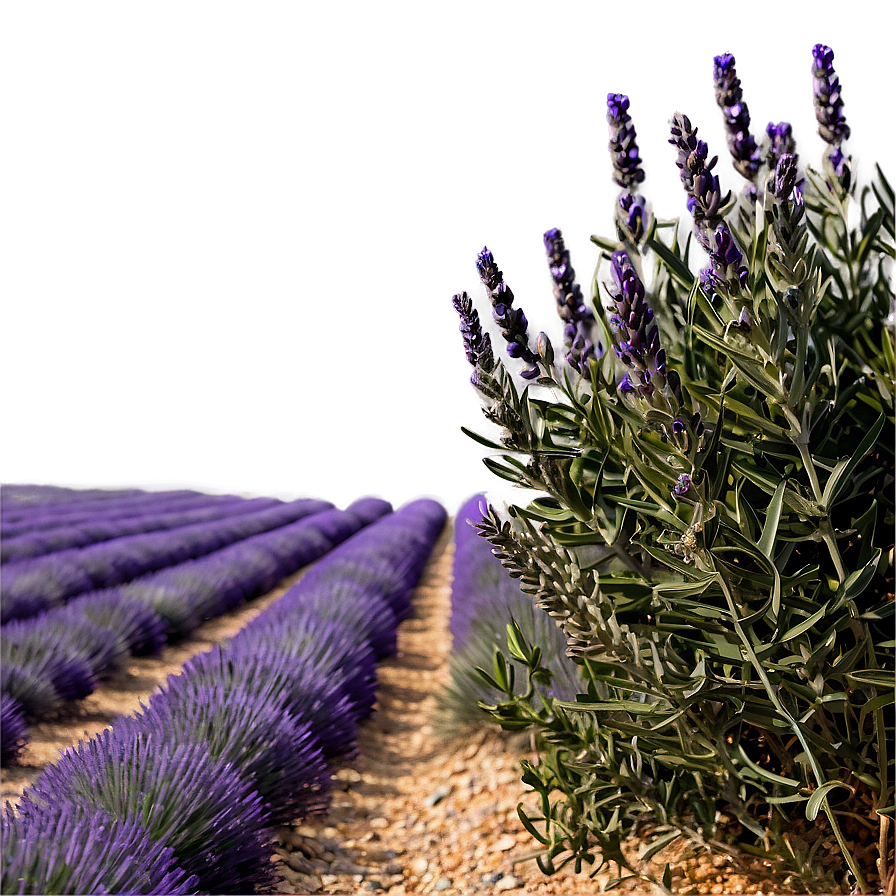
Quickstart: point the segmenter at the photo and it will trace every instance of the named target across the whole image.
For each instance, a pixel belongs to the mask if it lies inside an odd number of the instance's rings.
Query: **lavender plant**
[[[581,362],[543,350],[502,360],[489,350],[469,297],[454,297],[484,415],[502,430],[495,440],[467,432],[494,454],[484,461],[496,475],[537,493],[528,503],[490,510],[480,529],[505,567],[560,625],[586,682],[576,700],[522,707],[512,688],[492,712],[507,728],[530,727],[539,734],[539,763],[525,766],[524,781],[540,794],[542,813],[522,820],[545,849],[539,864],[547,874],[567,863],[617,863],[624,874],[647,874],[642,864],[673,841],[737,856],[759,852],[797,876],[808,891],[893,891],[893,535],[894,347],[888,317],[895,298],[888,277],[894,253],[894,193],[880,169],[859,189],[842,145],[849,135],[831,49],[818,44],[813,51],[812,75],[819,133],[828,146],[820,170],[800,168],[790,126],[769,124],[765,150],[756,145],[731,54],[715,58],[715,87],[736,169],[753,184],[741,201],[724,189],[708,147],[686,115],[676,112],[669,129],[692,226],[649,218],[643,237],[617,224],[616,240],[592,237],[602,253],[591,299],[596,324],[614,350]],[[608,115],[615,180],[630,191],[640,180],[626,103],[614,102]],[[536,651],[517,629],[507,643],[510,654],[535,680],[545,672]],[[626,855],[621,843],[636,826],[653,832],[638,861]],[[691,234],[708,255],[708,265],[695,272],[689,250]],[[651,881],[664,892],[674,885],[670,868]]]

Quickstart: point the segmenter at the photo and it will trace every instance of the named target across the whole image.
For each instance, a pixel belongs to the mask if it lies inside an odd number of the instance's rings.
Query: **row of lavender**
[[[3,569],[2,607],[0,619],[3,623],[32,616],[65,602],[78,594],[114,586],[160,569],[205,555],[253,535],[286,525],[311,513],[332,507],[329,502],[304,499],[237,516],[183,526],[175,530],[139,534],[34,558],[6,564]]]
[[[24,795],[17,816],[8,807],[3,816],[2,893],[83,892],[174,893],[244,893],[272,884],[269,842],[272,826],[325,808],[330,780],[327,761],[353,752],[358,722],[373,709],[376,659],[393,648],[397,623],[410,612],[410,595],[446,519],[441,505],[419,500],[370,525],[331,552],[276,603],[228,643],[192,661],[134,718],[124,719],[97,738],[68,751]]]
[[[4,537],[18,535],[26,532],[70,522],[98,513],[104,513],[110,516],[117,513],[133,514],[160,501],[172,504],[183,502],[186,507],[192,502],[206,502],[213,496],[189,490],[146,492],[141,491],[112,493],[105,497],[97,497],[88,490],[65,501],[44,501],[38,497],[26,503],[12,501],[8,495],[13,486],[0,486],[0,522]]]
[[[0,761],[4,766],[15,761],[26,740],[26,720],[42,717],[65,701],[82,699],[94,690],[98,682],[130,655],[157,653],[169,639],[185,636],[205,621],[230,611],[243,602],[264,593],[362,528],[392,510],[389,502],[366,497],[341,512],[325,502],[307,502],[310,514],[283,527],[248,538],[201,558],[176,565],[116,588],[88,593],[38,616],[5,624],[0,649]]]
[[[479,535],[476,525],[482,521],[485,498],[479,493],[463,504],[456,515],[450,626],[452,645],[449,678],[439,700],[441,711],[438,716],[439,726],[444,734],[455,735],[490,722],[478,703],[495,704],[507,698],[503,692],[487,684],[475,669],[493,670],[496,649],[506,653],[508,623],[515,621],[528,643],[540,647],[545,667],[552,673],[550,683],[537,685],[538,690],[547,697],[570,700],[584,687],[575,664],[566,654],[566,641],[561,631],[547,613],[535,606],[532,599],[521,591],[517,580],[512,578],[494,555],[490,544]],[[515,666],[514,691],[522,695],[527,685],[524,669],[512,660],[510,665]]]
[[[187,525],[229,517],[273,507],[283,503],[273,498],[246,499],[233,496],[204,496],[187,498],[157,499],[151,503],[143,502],[139,506],[116,510],[92,509],[61,523],[58,516],[52,519],[53,524],[10,535],[4,527],[0,541],[0,563],[23,560],[132,535],[175,529]]]
[[[90,500],[115,499],[147,493],[140,489],[78,489],[60,486],[29,484],[6,484],[0,485],[0,513],[4,514],[30,510],[36,507],[60,506]]]

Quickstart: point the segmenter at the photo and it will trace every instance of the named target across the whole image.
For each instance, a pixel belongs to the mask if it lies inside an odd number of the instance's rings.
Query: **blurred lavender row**
[[[6,624],[0,644],[0,691],[11,703],[7,715],[41,719],[65,701],[82,699],[94,691],[98,682],[130,655],[158,653],[169,639],[186,636],[205,621],[221,615],[262,594],[392,509],[388,502],[366,497],[344,510],[326,509],[280,528],[257,535],[196,560],[187,561],[119,587],[89,593],[39,615]],[[4,765],[13,762],[25,742],[17,725],[0,730]]]
[[[211,503],[222,498],[232,500],[235,496],[215,496],[187,490],[161,492],[140,492],[102,499],[88,497],[59,504],[53,503],[35,503],[26,507],[18,506],[8,507],[5,501],[0,507],[0,520],[3,537],[11,537],[26,531],[78,521],[99,513],[109,516],[117,512],[132,514],[159,504],[186,509],[191,506]]]
[[[132,535],[174,529],[191,524],[240,515],[283,504],[279,500],[270,498],[247,499],[228,496],[226,500],[212,498],[187,510],[170,503],[111,517],[101,510],[93,511],[90,516],[77,522],[34,530],[0,540],[0,563],[27,559]]]
[[[353,752],[358,723],[374,706],[376,656],[394,643],[394,628],[410,611],[410,596],[446,519],[444,509],[433,501],[417,501],[373,523],[337,547],[282,598],[227,643],[189,662],[137,716],[120,719],[110,731],[65,752],[23,796],[17,816],[8,809],[3,816],[2,892],[86,892],[173,893],[244,893],[273,885],[269,840],[274,825],[324,810],[328,806],[330,777],[327,760]],[[371,518],[380,508],[367,503]]]
[[[493,704],[501,700],[503,695],[486,685],[473,671],[477,667],[492,669],[495,649],[501,649],[506,655],[506,625],[515,620],[529,643],[542,647],[543,663],[552,673],[551,685],[538,687],[543,695],[572,701],[583,688],[576,666],[566,654],[566,640],[555,622],[526,595],[493,554],[490,544],[480,536],[474,525],[482,520],[485,497],[480,494],[471,498],[460,507],[455,520],[455,549],[451,603],[450,630],[453,638],[449,680],[439,700],[443,711],[438,725],[445,734],[456,734],[467,728],[490,723],[489,717],[477,706],[479,701]],[[521,695],[526,689],[526,677],[521,666],[517,671],[515,687]]]
[[[1,623],[31,616],[65,602],[78,594],[120,584],[159,569],[210,553],[249,536],[280,527],[309,515],[332,507],[332,503],[309,499],[303,499],[234,518],[188,525],[175,530],[128,536],[111,541],[6,564],[3,569]]]
[[[28,508],[38,504],[46,506],[53,505],[61,505],[82,500],[95,499],[103,500],[145,494],[141,489],[75,489],[61,486],[26,484],[0,484],[0,501],[3,505],[3,509]]]

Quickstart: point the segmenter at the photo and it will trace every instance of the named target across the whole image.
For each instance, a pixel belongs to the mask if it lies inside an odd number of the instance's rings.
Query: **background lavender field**
[[[888,100],[890,30],[872,19],[870,8],[826,2],[761,7],[734,3],[700,10],[649,2],[623,8],[584,2],[555,6],[465,2],[424,8],[410,3],[263,4],[158,3],[148,6],[49,3],[6,4],[0,13],[0,110],[9,136],[0,147],[5,185],[0,211],[6,338],[0,364],[9,434],[0,447],[0,476],[6,482],[164,486],[295,497],[311,471],[338,505],[362,493],[384,494],[397,503],[426,492],[454,507],[475,487],[492,482],[458,425],[480,422],[449,298],[463,288],[481,299],[473,261],[484,243],[493,250],[536,328],[558,333],[540,235],[549,227],[562,227],[576,268],[585,280],[597,257],[588,236],[610,230],[613,197],[603,100],[609,90],[629,93],[648,179],[644,190],[661,216],[684,211],[666,121],[679,108],[690,116],[720,158],[723,181],[735,185],[712,87],[712,55],[734,52],[756,130],[791,114],[804,162],[817,165],[821,152],[811,105],[811,46],[820,40],[834,46],[861,180],[875,158],[892,173],[894,128]]]

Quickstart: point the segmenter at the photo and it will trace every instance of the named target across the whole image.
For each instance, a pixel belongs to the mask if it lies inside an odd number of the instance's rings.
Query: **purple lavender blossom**
[[[816,118],[819,124],[818,133],[829,145],[838,146],[851,135],[843,112],[843,104],[839,79],[834,70],[833,64],[834,54],[831,48],[822,44],[816,44],[813,48],[813,79],[815,110]]]
[[[460,330],[462,334],[467,361],[474,367],[480,367],[487,372],[493,371],[495,365],[490,336],[483,331],[479,316],[469,296],[465,293],[453,295],[453,305],[460,318]],[[474,371],[473,378],[477,377]]]
[[[607,120],[609,127],[609,149],[614,170],[613,179],[620,186],[630,191],[645,179],[645,174],[641,167],[642,161],[639,155],[636,132],[628,112],[630,101],[626,95],[611,93],[607,95]]]
[[[766,159],[769,170],[774,170],[781,156],[786,153],[790,154],[797,158],[796,145],[792,132],[792,127],[790,123],[782,121],[776,124],[769,122],[766,128],[766,132],[768,139],[768,146]]]
[[[673,488],[672,492],[674,496],[680,497],[686,494],[691,489],[691,476],[687,473],[682,473],[678,478],[676,485]]]
[[[530,366],[520,372],[525,379],[533,379],[538,376],[538,356],[530,349],[527,330],[528,322],[522,310],[513,308],[514,295],[503,279],[503,275],[494,260],[492,253],[485,246],[477,258],[477,270],[481,280],[486,287],[493,309],[494,320],[502,327],[502,335],[508,344],[506,349],[509,357],[518,358]]]
[[[622,223],[631,235],[632,239],[637,245],[645,236],[647,216],[646,200],[642,196],[631,193],[622,193],[618,198],[616,212],[617,222]]]
[[[708,161],[708,148],[705,142],[697,138],[697,128],[693,127],[688,117],[677,112],[673,117],[670,130],[672,136],[668,141],[678,149],[677,166],[680,170],[680,176],[688,196],[687,206],[694,218],[696,237],[706,250],[710,251],[710,236],[722,220],[721,210],[728,198],[722,196],[718,177],[711,173],[717,161],[717,156]]]
[[[795,188],[798,174],[796,156],[785,152],[779,159],[767,183],[767,190],[775,196],[778,200],[783,201],[791,198]]]
[[[636,387],[631,378],[630,373],[626,371],[618,384],[617,388],[620,393],[624,395],[629,395],[637,392]]]
[[[554,295],[558,305],[558,313],[565,324],[564,337],[567,349],[566,358],[568,364],[580,374],[586,370],[590,359],[600,354],[600,344],[596,353],[595,346],[591,340],[591,328],[595,319],[585,300],[580,287],[575,278],[575,273],[560,229],[554,228],[544,233],[544,243],[549,263]]]
[[[710,266],[701,272],[701,282],[707,292],[711,295],[718,293],[733,296],[746,287],[748,279],[748,271],[743,262],[743,257],[727,224],[722,221],[715,230],[710,251]]]
[[[611,320],[617,330],[617,355],[637,376],[637,388],[640,394],[650,398],[658,385],[661,389],[666,383],[665,353],[660,344],[658,328],[653,313],[646,300],[644,287],[626,251],[618,250],[611,257],[612,285],[607,284],[607,289],[615,305],[608,310],[614,311]]]
[[[750,118],[747,106],[743,99],[740,79],[737,77],[734,57],[729,53],[714,57],[714,80],[717,103],[723,112],[728,146],[734,161],[734,166],[742,176],[748,180],[754,179],[762,163],[760,150],[749,130]]]
[[[832,147],[826,157],[842,190],[848,190],[851,182],[851,156],[845,155],[839,146],[850,137],[850,129],[844,115],[839,78],[834,71],[833,64],[834,54],[831,48],[822,44],[816,44],[813,48],[813,84],[815,111],[819,136]]]

